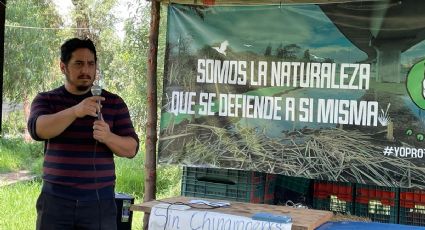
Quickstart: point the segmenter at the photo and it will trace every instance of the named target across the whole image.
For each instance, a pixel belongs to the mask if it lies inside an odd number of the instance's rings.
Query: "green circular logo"
[[[419,108],[424,109],[425,109],[424,85],[425,62],[425,59],[413,65],[409,71],[407,76],[406,85],[409,95],[412,100]]]

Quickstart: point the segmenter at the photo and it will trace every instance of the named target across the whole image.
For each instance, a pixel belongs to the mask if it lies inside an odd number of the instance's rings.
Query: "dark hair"
[[[61,56],[60,58],[63,63],[68,64],[68,63],[71,58],[72,53],[76,50],[80,48],[86,48],[93,52],[93,53],[95,57],[95,61],[97,62],[97,58],[96,49],[93,43],[90,39],[85,39],[73,38],[64,42],[61,47]]]

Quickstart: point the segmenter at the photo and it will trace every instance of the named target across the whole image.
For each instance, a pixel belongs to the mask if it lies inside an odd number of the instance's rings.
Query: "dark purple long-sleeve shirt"
[[[79,103],[86,98],[92,96],[90,92],[83,95],[74,95],[68,92],[63,85],[51,91],[40,93],[36,96],[32,103],[30,116],[28,122],[28,129],[33,139],[45,142],[45,151],[43,167],[43,191],[60,197],[79,200],[85,200],[106,199],[113,198],[114,194],[115,174],[115,169],[113,153],[106,145],[98,142],[93,137],[93,124],[96,118],[91,116],[86,116],[82,118],[78,118],[59,135],[51,139],[45,140],[37,136],[36,131],[36,120],[40,115],[53,114],[73,106]],[[102,108],[101,110],[104,121],[108,123],[112,132],[120,136],[132,136],[139,144],[139,140],[131,121],[128,109],[124,101],[117,95],[102,89],[102,95],[106,100],[102,102]]]

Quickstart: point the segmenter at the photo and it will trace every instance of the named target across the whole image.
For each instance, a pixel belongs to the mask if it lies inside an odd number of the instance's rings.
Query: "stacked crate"
[[[401,224],[421,226],[425,226],[425,190],[413,189],[401,188],[400,195],[399,223]]]
[[[275,195],[275,204],[281,205],[302,204],[300,205],[311,207],[312,205],[312,196],[313,184],[311,179],[299,177],[288,176],[282,175],[278,175],[276,180]]]
[[[314,181],[313,196],[313,208],[318,209],[331,211],[339,213],[348,214],[353,214],[354,210],[353,201],[354,201],[353,184],[346,182],[336,182],[330,181],[316,180]]]
[[[199,197],[255,203],[260,203],[284,205],[296,203],[318,209],[370,218],[373,222],[394,223],[419,226],[425,226],[425,190],[409,188],[399,188],[343,182],[326,181],[257,172],[229,169],[213,168],[183,167],[181,194],[185,196]]]
[[[389,187],[385,187],[373,185],[356,184],[355,205],[355,215],[370,218],[373,222],[392,223],[398,223],[398,213],[399,199],[398,188]]]
[[[187,196],[209,198],[225,200],[229,200],[254,203],[264,203],[265,179],[265,174],[258,172],[237,170],[231,169],[211,168],[183,167],[181,193],[183,196]]]
[[[275,198],[275,192],[278,175],[276,174],[268,174],[267,172],[265,182],[264,201],[265,204],[274,204]]]

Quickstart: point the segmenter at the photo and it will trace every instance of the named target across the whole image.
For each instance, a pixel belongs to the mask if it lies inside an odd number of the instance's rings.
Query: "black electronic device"
[[[123,193],[115,193],[115,200],[117,208],[117,230],[131,230],[132,220],[132,211],[130,211],[130,206],[135,203],[134,202],[134,197],[131,196]]]

